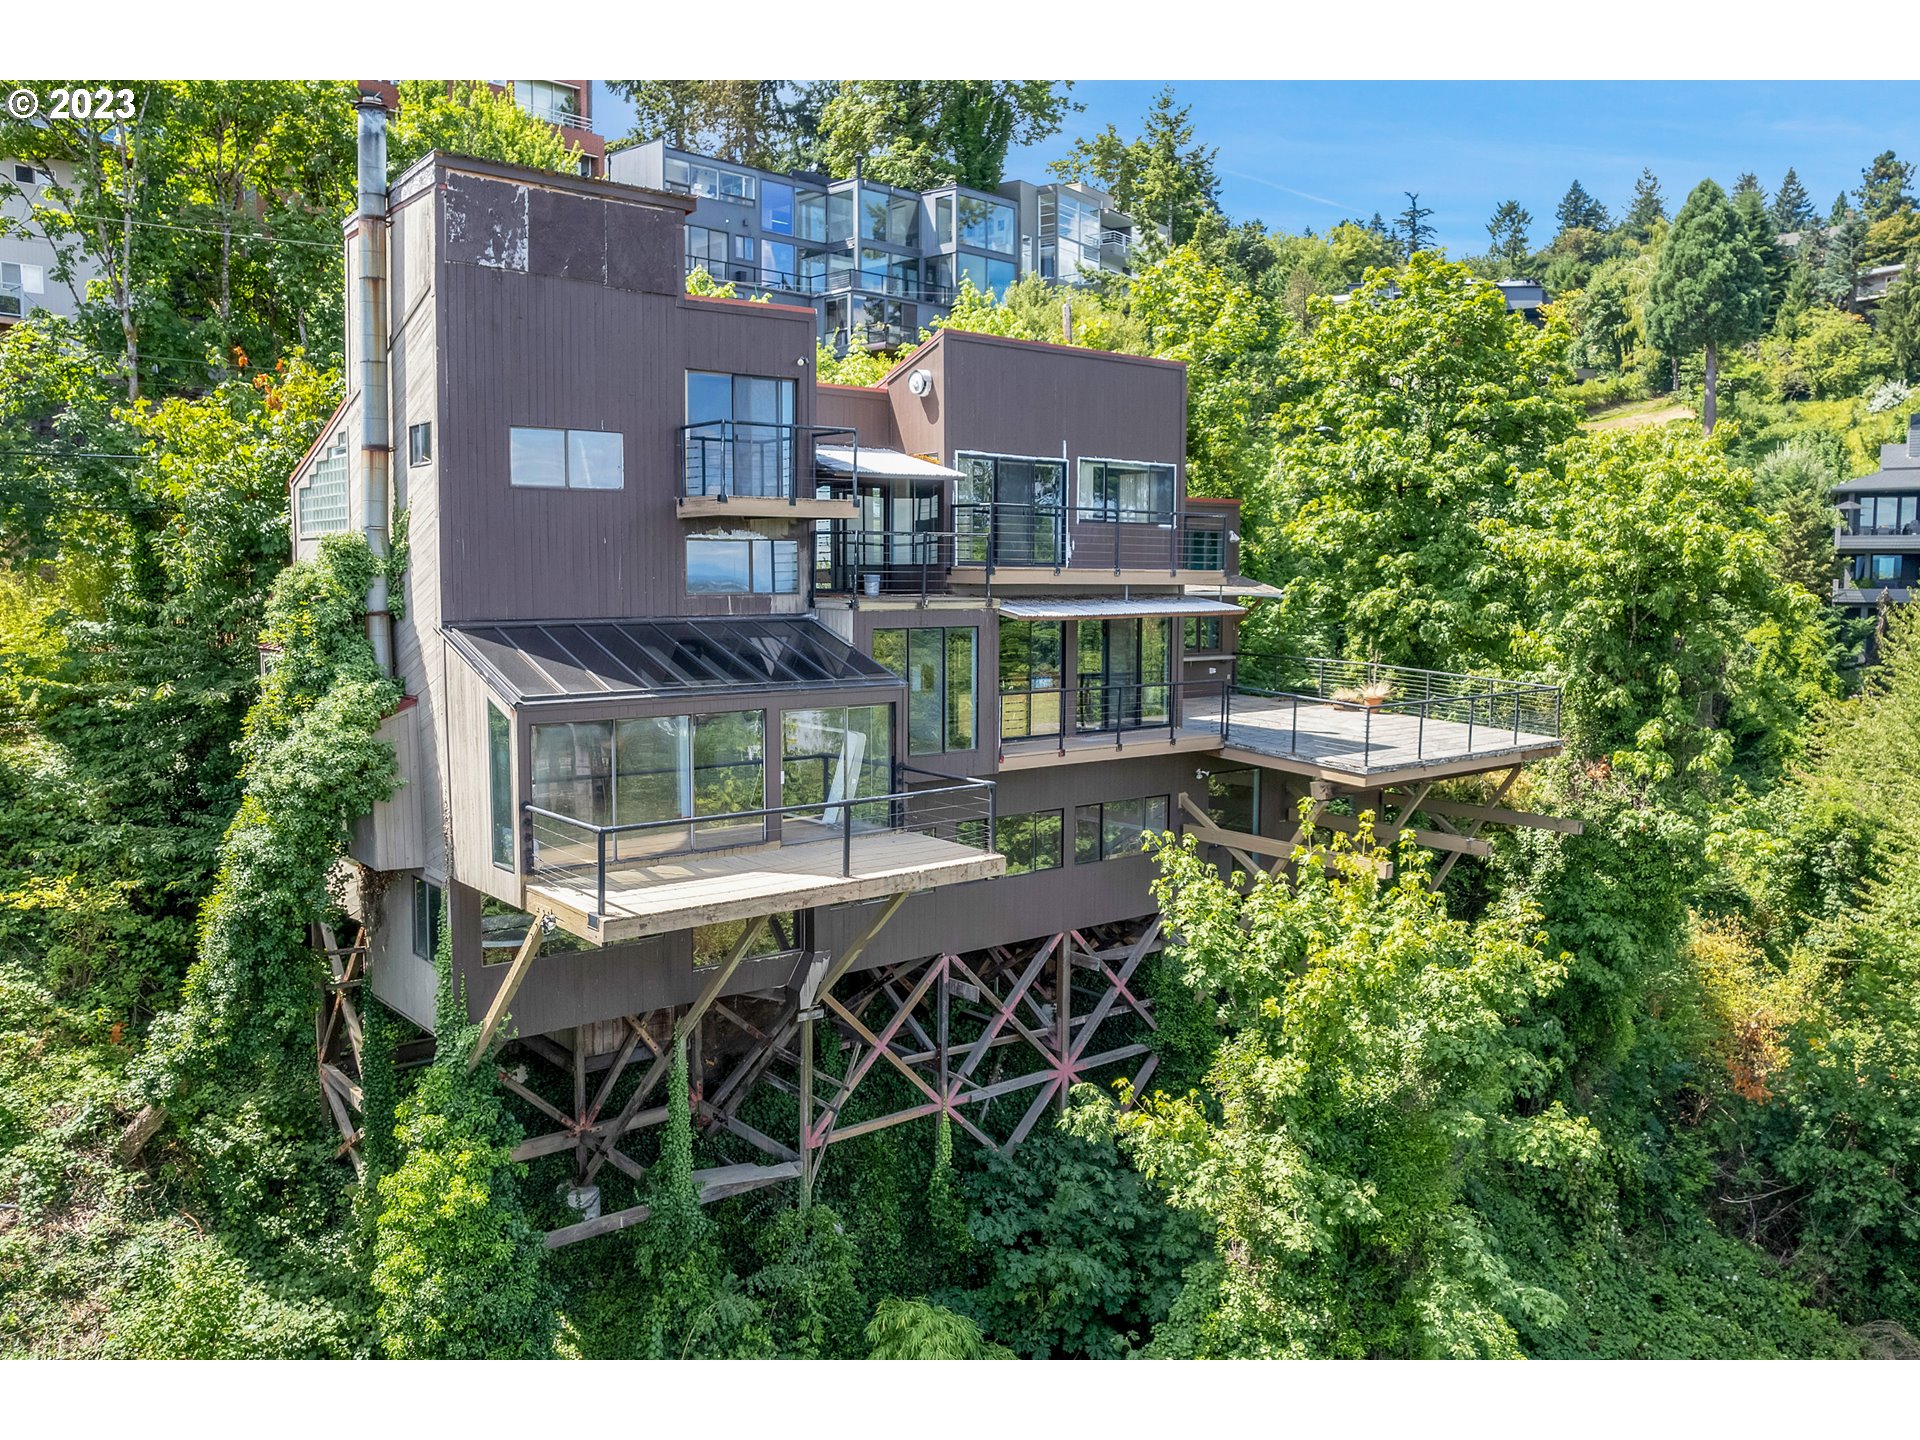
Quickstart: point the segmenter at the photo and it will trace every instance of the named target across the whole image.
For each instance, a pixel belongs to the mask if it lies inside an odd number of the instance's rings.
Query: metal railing
[[[1244,653],[1238,659],[1233,694],[1242,698],[1227,725],[1232,744],[1261,753],[1306,754],[1322,760],[1336,753],[1342,765],[1362,770],[1381,764],[1416,764],[1522,747],[1528,741],[1557,741],[1561,734],[1561,692],[1558,686],[1371,662]],[[1328,724],[1327,710],[1341,717]],[[1311,712],[1303,729],[1302,709]]]
[[[962,501],[954,503],[955,564],[963,566],[1074,569],[1197,571],[1225,574],[1227,551],[1227,516],[1181,509],[1135,510],[1109,506],[1074,507],[1061,504],[1024,504],[1000,501]]]
[[[1174,743],[1182,736],[1212,735],[1224,744],[1228,736],[1232,689],[1228,681],[1212,680],[1185,682],[1132,682],[1116,684],[1079,684],[1070,691],[1048,685],[1001,690],[997,749],[1000,757],[1048,751],[1066,755],[1071,740],[1110,735],[1115,750]]]
[[[681,425],[676,432],[679,466],[678,497],[767,498],[796,502],[800,496],[799,476],[812,477],[811,454],[802,465],[800,445],[828,435],[849,436],[857,452],[858,433],[850,427],[810,426],[727,420]]]
[[[857,528],[846,522],[821,522],[816,542],[816,594],[887,595],[917,594],[923,599],[942,590],[945,573],[953,565],[954,533],[934,530],[885,531]]]
[[[526,802],[522,805],[527,876],[592,877],[596,915],[607,914],[608,869],[635,869],[673,856],[763,845],[840,844],[840,875],[852,877],[854,837],[886,833],[928,835],[974,849],[993,850],[997,792],[991,780],[966,779],[918,789],[900,789],[882,796],[845,798],[828,795],[769,807],[603,826]],[[620,854],[622,836],[642,837],[641,851]]]

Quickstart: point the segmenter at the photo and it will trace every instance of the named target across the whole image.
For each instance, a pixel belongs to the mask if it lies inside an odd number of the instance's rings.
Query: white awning
[[[948,481],[964,478],[960,472],[894,449],[859,446],[815,445],[815,471],[825,475],[881,479],[932,480]]]
[[[1108,619],[1211,616],[1236,617],[1245,613],[1241,607],[1214,600],[1176,596],[1146,598],[1078,599],[1025,598],[1000,600],[999,609],[1002,617],[1019,620]]]

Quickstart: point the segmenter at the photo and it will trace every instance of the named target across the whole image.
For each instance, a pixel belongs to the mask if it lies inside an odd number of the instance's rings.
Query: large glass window
[[[507,716],[489,700],[488,707],[488,739],[491,857],[493,865],[511,869],[514,863],[515,808],[512,781],[512,726]]]
[[[668,157],[665,162],[665,178],[668,189],[743,204],[751,204],[756,194],[755,176],[681,158]]]
[[[791,379],[688,370],[686,377],[686,429],[684,433],[683,478],[686,494],[784,497],[790,493],[795,465],[795,382]]]
[[[1920,515],[1915,514],[1920,502],[1920,495],[1863,495],[1856,498],[1860,506],[1854,534],[1909,535],[1920,533]]]
[[[1184,646],[1189,655],[1219,653],[1222,645],[1221,617],[1217,616],[1187,617],[1184,622]]]
[[[1063,622],[1054,621],[1002,621],[999,628],[1000,734],[1006,740],[1061,733],[1063,675]]]
[[[1006,254],[1014,253],[1014,210],[1011,204],[963,195],[957,197],[960,239],[963,244]]]
[[[800,195],[796,205],[797,235],[799,239],[819,243],[827,240],[827,197],[819,192]]]
[[[1215,764],[1207,774],[1207,813],[1217,827],[1246,834],[1259,834],[1260,771],[1254,766],[1228,766]]]
[[[1168,618],[1083,621],[1077,624],[1078,727],[1084,731],[1116,730],[1167,722],[1170,702],[1171,629]]]
[[[891,705],[784,711],[782,718],[782,806],[821,806],[819,813],[797,817],[831,825],[841,823],[840,803],[892,794]],[[890,818],[870,807],[856,807],[855,825],[884,826]],[[791,816],[783,824],[795,823]]]
[[[1064,465],[1061,461],[962,453],[959,459],[964,478],[955,486],[956,563],[1016,566],[1055,566],[1065,559]]]
[[[522,488],[623,489],[624,435],[613,432],[510,426],[510,484]]]
[[[799,284],[795,246],[791,243],[763,239],[761,243],[761,283],[786,289],[796,288]]]
[[[599,826],[681,821],[759,809],[764,805],[764,715],[757,710],[715,714],[534,725],[531,734],[533,754],[532,801],[541,809]],[[743,843],[763,833],[758,819],[661,825],[608,837],[608,859],[628,858],[696,846]],[[588,863],[596,857],[595,841],[589,833],[536,816],[535,841],[547,862]]]
[[[1110,801],[1076,807],[1075,864],[1089,863],[1141,854],[1143,835],[1168,829],[1168,796],[1161,795],[1130,800]]]
[[[1010,876],[1058,868],[1063,865],[1063,810],[1054,810],[999,817],[996,827],[996,849],[1007,858],[1006,874]]]
[[[761,187],[761,226],[763,230],[779,234],[793,234],[795,225],[795,202],[794,189],[790,184],[769,180]]]
[[[734,536],[689,536],[685,543],[688,594],[794,594],[798,592],[799,550],[798,541]]]
[[[1133,523],[1168,524],[1172,522],[1177,474],[1173,465],[1084,459],[1079,462],[1078,518],[1087,521],[1115,521]]]
[[[909,696],[909,755],[925,755],[976,748],[977,627],[922,627],[905,630],[897,629],[875,630],[873,638],[873,658],[907,679]]]

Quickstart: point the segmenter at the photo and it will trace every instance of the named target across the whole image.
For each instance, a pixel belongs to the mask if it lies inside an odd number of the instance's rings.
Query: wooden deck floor
[[[1371,778],[1398,773],[1439,769],[1459,773],[1558,752],[1560,739],[1507,725],[1496,727],[1396,712],[1374,711],[1310,702],[1235,694],[1225,749],[1293,762],[1304,771]]]
[[[853,837],[850,875],[842,875],[842,846],[838,838],[709,854],[689,854],[609,868],[605,916],[597,916],[593,874],[540,876],[527,881],[523,909],[552,913],[561,928],[595,943],[614,943],[711,923],[933,888],[1004,875],[1005,857],[921,833],[878,831]]]
[[[1219,752],[1304,775],[1334,779],[1375,779],[1406,774],[1469,773],[1558,752],[1562,743],[1554,737],[1506,727],[1491,727],[1396,712],[1373,712],[1303,700],[1296,708],[1291,700],[1235,694],[1231,702],[1229,731],[1222,737],[1216,704],[1208,700],[1171,737],[1166,727],[1089,733],[1005,741],[1000,770],[1010,771],[1160,753]]]

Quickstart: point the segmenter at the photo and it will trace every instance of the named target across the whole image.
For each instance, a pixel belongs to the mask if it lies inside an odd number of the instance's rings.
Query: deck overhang
[[[799,497],[795,498],[707,495],[681,497],[677,503],[677,513],[682,520],[763,519],[801,521],[824,520],[859,520],[858,502],[851,497],[833,498]]]
[[[715,923],[922,891],[1005,875],[1004,856],[925,834],[879,831],[854,835],[849,846],[836,839],[678,855],[608,868],[605,912],[598,911],[594,875],[549,874],[531,878],[524,884],[523,910],[553,915],[557,926],[593,944],[613,944]]]

